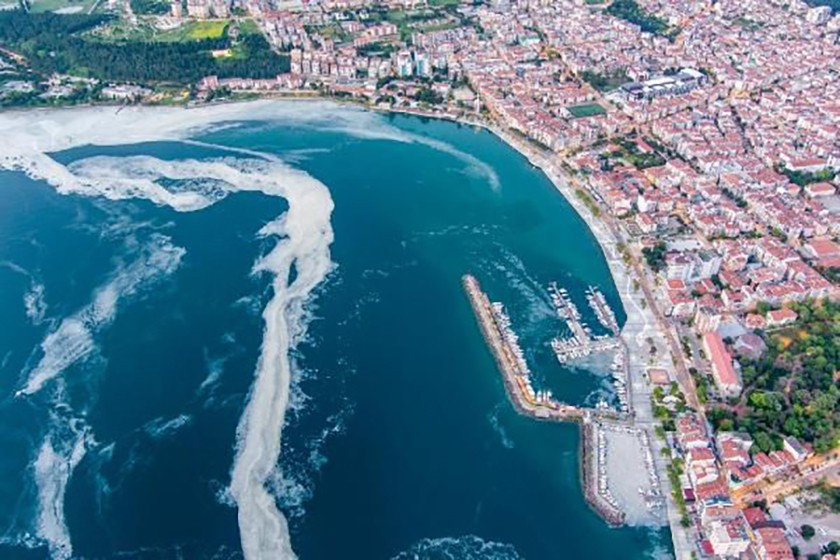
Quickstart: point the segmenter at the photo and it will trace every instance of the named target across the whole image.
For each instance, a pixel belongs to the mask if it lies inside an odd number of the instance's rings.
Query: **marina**
[[[504,305],[490,300],[474,276],[464,275],[462,282],[480,328],[502,375],[508,397],[519,413],[543,420],[580,422],[582,426],[581,451],[582,478],[586,500],[595,511],[611,525],[617,526],[627,522],[627,511],[632,512],[633,521],[657,515],[663,503],[647,431],[629,424],[630,419],[626,381],[627,361],[624,347],[614,339],[600,339],[591,341],[577,309],[562,289],[553,284],[552,293],[558,314],[569,322],[573,331],[585,333],[584,343],[599,349],[606,340],[617,350],[611,369],[621,410],[615,410],[602,401],[594,408],[583,408],[563,403],[555,399],[550,391],[535,390],[531,379],[532,373]],[[633,476],[621,476],[622,465],[615,465],[615,458],[625,454],[633,455],[635,464]],[[627,481],[632,481],[632,492],[628,490]]]
[[[648,433],[644,429],[624,424],[605,421],[591,423],[589,439],[592,443],[593,478],[591,490],[594,499],[598,506],[613,515],[618,511],[623,522],[637,523],[656,518],[661,518],[665,505],[651,447]]]
[[[594,353],[614,350],[620,346],[618,339],[614,337],[592,335],[591,329],[583,322],[580,312],[565,289],[552,282],[549,287],[549,292],[557,314],[560,318],[564,320],[571,332],[571,336],[554,338],[551,343],[552,348],[559,362],[563,364],[589,356]],[[605,321],[610,316],[615,324],[615,315],[600,295],[604,307],[599,306],[600,312],[596,312],[596,316],[603,316]],[[619,331],[616,323],[614,332]]]
[[[592,508],[611,526],[621,526],[625,521],[625,514],[620,508],[607,487],[607,476],[603,467],[606,457],[603,453],[603,444],[601,431],[596,423],[587,423],[582,427],[581,438],[581,475],[585,498]]]
[[[579,310],[572,300],[567,290],[552,282],[549,286],[549,293],[558,316],[565,321],[572,334],[567,337],[558,337],[552,340],[551,345],[556,357],[561,364],[566,364],[589,356],[595,353],[610,352],[616,353],[609,369],[618,403],[618,410],[623,414],[628,414],[630,410],[627,382],[628,376],[626,350],[618,337],[619,329],[615,314],[607,303],[605,297],[597,288],[590,286],[586,292],[587,301],[603,327],[611,331],[614,336],[593,335],[591,330],[583,321]],[[610,410],[609,404],[603,399],[595,406],[598,411]]]
[[[611,307],[609,306],[603,293],[594,286],[589,286],[586,292],[587,301],[601,324],[607,329],[612,332],[613,336],[618,336],[619,332],[619,328],[615,314]]]
[[[616,394],[620,411],[624,413],[629,413],[630,409],[627,381],[628,377],[626,349],[622,346],[620,346],[614,358],[610,368],[610,372],[613,384]]]

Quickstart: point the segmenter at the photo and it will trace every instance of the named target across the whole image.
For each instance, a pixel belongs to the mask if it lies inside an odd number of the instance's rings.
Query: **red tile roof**
[[[738,377],[734,369],[731,356],[726,349],[720,336],[715,332],[704,333],[704,341],[709,353],[718,378],[723,385],[734,385],[738,383]]]

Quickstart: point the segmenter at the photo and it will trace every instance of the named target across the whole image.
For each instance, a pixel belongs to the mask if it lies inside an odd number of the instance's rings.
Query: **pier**
[[[595,314],[599,322],[615,336],[619,336],[619,328],[615,314],[608,304],[604,295],[595,286],[589,286],[586,293],[587,301]]]
[[[549,285],[549,292],[558,316],[565,321],[572,333],[570,337],[563,338],[559,337],[554,339],[551,344],[558,361],[564,364],[574,360],[583,358],[595,353],[613,350],[620,346],[618,339],[613,337],[595,337],[591,334],[591,330],[583,323],[580,312],[569,296],[565,289],[559,287],[554,282]],[[615,322],[614,316],[601,295],[603,302],[603,309],[599,307],[600,311],[596,311],[596,316],[603,314],[605,321],[611,314]],[[616,323],[614,333],[619,331]]]

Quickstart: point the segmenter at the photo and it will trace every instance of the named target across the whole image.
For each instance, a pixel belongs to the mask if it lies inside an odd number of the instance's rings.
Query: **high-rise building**
[[[407,50],[399,50],[396,55],[396,66],[398,77],[409,77],[413,75],[413,62],[411,52]]]
[[[424,77],[431,77],[431,67],[428,55],[424,53],[420,52],[414,52],[414,58],[415,72],[417,76]]]

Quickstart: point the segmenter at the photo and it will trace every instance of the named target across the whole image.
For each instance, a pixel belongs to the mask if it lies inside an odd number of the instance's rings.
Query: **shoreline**
[[[635,346],[641,349],[640,337],[651,329],[656,333],[659,328],[655,320],[651,321],[649,307],[643,307],[633,299],[631,288],[633,277],[629,266],[624,262],[618,247],[620,243],[603,219],[594,215],[581,199],[577,197],[573,187],[556,165],[549,161],[546,154],[538,152],[536,147],[528,145],[525,139],[517,138],[512,133],[502,130],[498,125],[476,124],[490,132],[521,155],[532,165],[540,170],[584,222],[601,249],[625,312],[626,317],[619,336],[628,353],[628,396],[632,404],[635,426],[647,431],[652,450],[655,454],[661,494],[665,497],[667,524],[670,529],[673,550],[676,560],[688,560],[692,557],[693,547],[686,531],[681,525],[677,508],[674,502],[668,477],[663,475],[666,468],[659,451],[665,446],[658,438],[650,437],[654,422],[649,396],[651,390],[643,378],[645,365],[637,353],[633,353],[630,348]],[[640,288],[641,300],[645,299]]]

